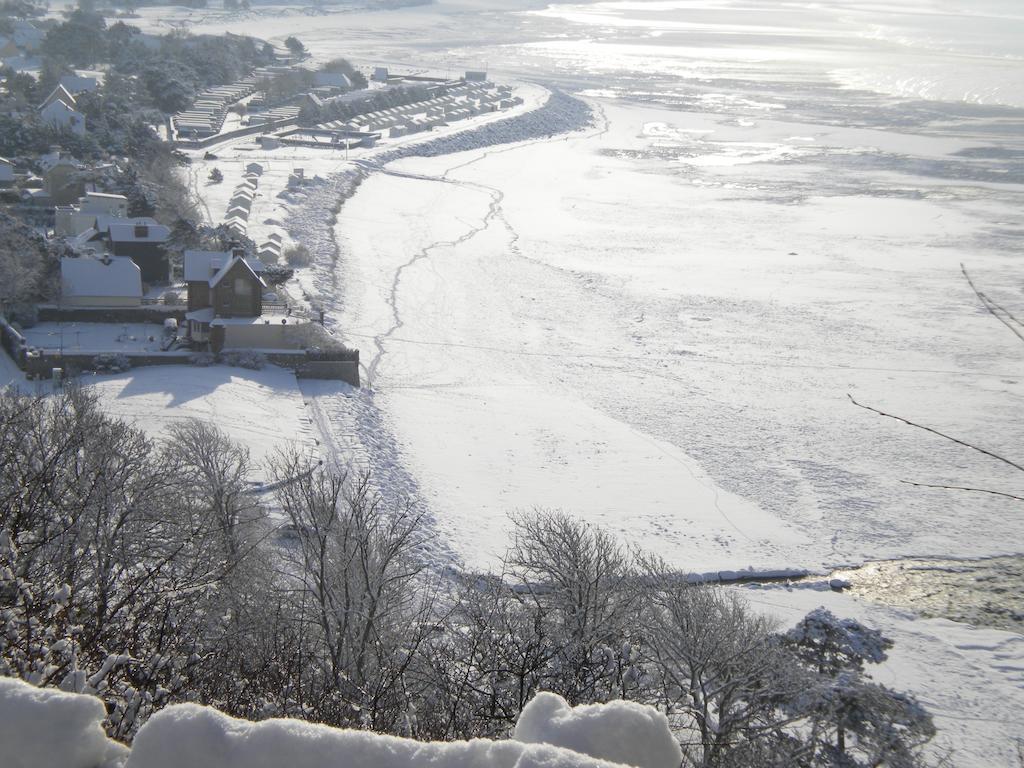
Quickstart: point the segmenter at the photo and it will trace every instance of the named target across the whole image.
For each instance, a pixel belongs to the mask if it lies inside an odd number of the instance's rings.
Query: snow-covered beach
[[[592,112],[593,122],[489,138],[461,130],[444,150],[336,159],[268,153],[269,162],[301,163],[347,197],[335,218],[330,195],[272,211],[319,260],[299,281],[340,337],[363,352],[365,389],[302,384],[317,438],[330,456],[373,468],[385,495],[412,498],[428,511],[447,555],[469,569],[492,566],[505,548],[509,512],[537,507],[562,508],[694,572],[828,568],[878,559],[1020,554],[1024,523],[1011,499],[911,485],[971,485],[1021,493],[1020,476],[973,452],[856,407],[848,396],[1008,455],[1021,444],[1024,364],[1019,342],[984,311],[959,270],[962,262],[993,297],[1019,307],[1023,115],[1016,16],[991,2],[986,22],[1003,30],[988,51],[973,41],[957,50],[942,36],[952,23],[968,24],[984,40],[978,19],[921,1],[904,14],[885,14],[851,1],[798,11],[695,2],[615,2],[522,11],[495,4],[450,3],[386,12],[207,20],[208,28],[277,38],[297,33],[319,60],[345,54],[360,62],[443,68],[487,65],[493,77],[538,81]],[[879,678],[920,695],[937,715],[940,747],[955,747],[957,765],[1008,765],[1024,705],[1021,635],[927,619],[819,589],[743,588],[753,603],[789,622],[819,603],[887,629],[900,649]]]

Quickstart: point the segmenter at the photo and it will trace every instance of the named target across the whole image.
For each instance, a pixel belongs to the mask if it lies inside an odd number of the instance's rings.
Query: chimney
[[[228,250],[230,254],[229,261],[235,258],[244,258],[245,254],[245,251],[241,244],[236,240],[231,240],[228,244]]]

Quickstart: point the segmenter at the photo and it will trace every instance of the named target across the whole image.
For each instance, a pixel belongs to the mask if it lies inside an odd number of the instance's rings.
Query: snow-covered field
[[[190,366],[161,366],[135,369],[124,374],[91,376],[86,382],[99,397],[110,414],[134,423],[153,437],[163,436],[170,424],[188,418],[195,418],[215,424],[248,449],[255,466],[253,481],[267,480],[266,463],[282,451],[294,448],[304,452],[315,452],[315,439],[309,416],[293,372],[271,365],[258,372],[216,364],[208,367]]]

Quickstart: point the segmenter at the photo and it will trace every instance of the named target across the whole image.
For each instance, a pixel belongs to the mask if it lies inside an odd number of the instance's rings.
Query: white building
[[[0,157],[0,187],[4,187],[12,185],[15,179],[14,166],[12,162],[6,158]]]
[[[89,255],[61,259],[61,270],[62,286],[61,305],[71,307],[137,307],[141,305],[142,293],[141,269],[129,258],[104,255]]]
[[[71,74],[60,77],[59,84],[72,94],[78,94],[84,92],[94,92],[98,87],[98,82],[95,77],[78,75],[79,74]]]
[[[71,237],[78,236],[92,227],[98,217],[111,217],[117,219],[128,218],[128,200],[124,195],[88,192],[74,205],[57,207],[55,217],[55,232],[56,236]]]
[[[320,71],[314,73],[314,86],[324,86],[348,90],[351,90],[352,84],[348,76],[340,72],[332,72]]]
[[[50,102],[40,110],[40,117],[43,122],[59,130],[66,130],[79,135],[84,135],[86,130],[85,116],[63,101],[57,99]]]

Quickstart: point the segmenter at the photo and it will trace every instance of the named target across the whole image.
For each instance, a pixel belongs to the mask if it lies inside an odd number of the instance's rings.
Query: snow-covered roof
[[[210,323],[214,326],[252,326],[275,325],[301,325],[309,322],[299,317],[282,314],[264,314],[254,317],[218,317]]]
[[[212,272],[212,264],[218,259],[220,265],[228,264],[232,256],[229,252],[218,252],[191,250],[186,250],[183,255],[183,278],[186,282],[191,281],[206,281],[210,279]]]
[[[212,321],[215,315],[214,309],[211,307],[186,312],[185,316],[187,320],[208,323]]]
[[[59,82],[60,86],[64,87],[67,92],[73,92],[94,91],[98,86],[97,78],[72,74],[62,76]]]
[[[219,283],[237,263],[241,262],[243,268],[247,271],[259,282],[261,286],[266,287],[265,283],[254,270],[247,260],[239,257],[234,257],[231,261],[224,266],[210,281],[210,288],[216,287]]]
[[[112,220],[106,225],[111,242],[132,242],[161,243],[166,241],[170,235],[170,229],[151,218],[143,218],[139,219],[118,219]],[[146,230],[140,231],[143,226]]]
[[[121,194],[105,193],[91,191],[84,194],[84,198],[116,201],[123,202],[127,202],[127,197]]]
[[[99,258],[88,256],[75,258],[61,258],[62,285],[66,297],[121,297],[142,298],[141,269],[128,257],[111,257]]]
[[[183,260],[184,281],[210,281],[211,286],[215,284],[231,265],[234,258],[230,252],[189,251],[184,251]],[[243,258],[251,272],[258,277],[265,269],[263,262],[257,258],[251,256]],[[218,264],[217,274],[214,275],[213,264]]]
[[[39,106],[39,110],[41,111],[55,101],[63,102],[66,107],[72,108],[76,105],[76,101],[72,94],[62,84],[58,84],[54,89]]]

